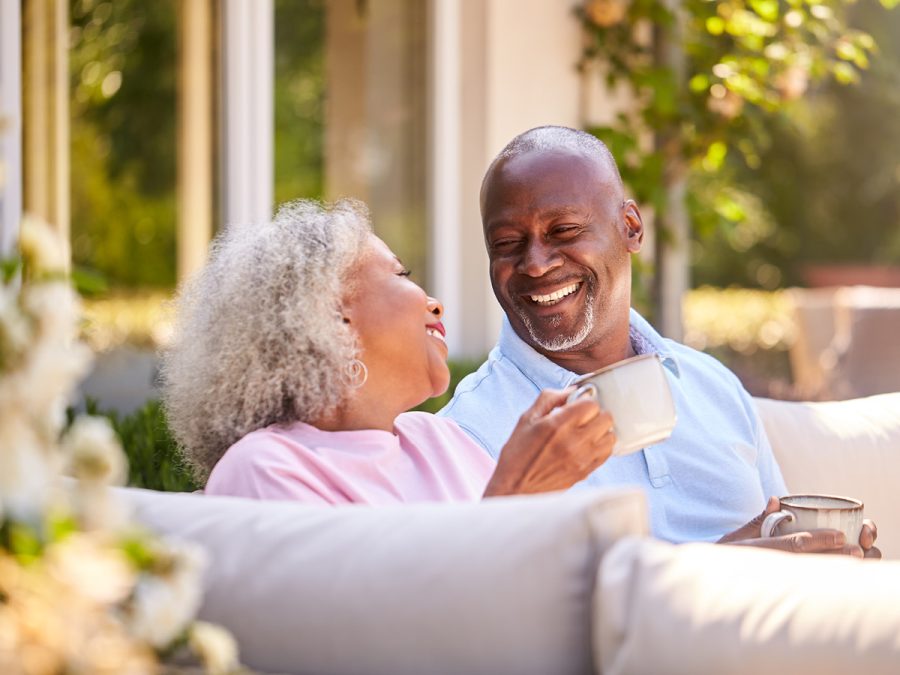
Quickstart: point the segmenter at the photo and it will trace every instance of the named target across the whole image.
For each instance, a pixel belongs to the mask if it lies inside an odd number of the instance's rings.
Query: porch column
[[[221,187],[224,224],[249,224],[267,221],[271,217],[273,204],[274,142],[274,11],[273,0],[221,0],[221,43],[222,129],[221,143],[222,177]]]
[[[24,160],[23,165],[24,210],[48,221],[68,242],[70,213],[68,89],[68,3],[64,0],[28,0],[23,4],[24,66],[23,74],[24,100],[23,119],[28,120],[23,129]],[[3,12],[9,11],[7,5],[19,4],[5,1]]]
[[[179,281],[184,279],[203,266],[213,230],[213,131],[214,127],[213,94],[213,8],[210,0],[181,0],[179,8],[179,69],[180,73],[178,112],[178,214],[177,237],[177,274]]]
[[[21,117],[21,15],[19,2],[0,2],[0,259],[10,256],[16,244],[22,205],[21,154],[22,132]]]

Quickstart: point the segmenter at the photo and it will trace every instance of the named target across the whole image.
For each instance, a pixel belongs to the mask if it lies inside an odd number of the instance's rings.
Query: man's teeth
[[[438,330],[429,328],[426,330],[427,334],[437,338],[443,342],[446,342],[445,338]]]
[[[534,302],[541,305],[549,305],[554,304],[566,296],[571,294],[578,290],[579,283],[575,283],[573,284],[546,295],[531,295],[530,299]]]

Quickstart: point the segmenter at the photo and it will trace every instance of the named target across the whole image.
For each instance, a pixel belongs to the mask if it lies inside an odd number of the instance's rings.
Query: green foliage
[[[894,153],[880,164],[889,175],[881,177],[880,237],[868,237],[869,247],[885,241],[884,227],[898,222],[890,199],[896,193],[896,144],[878,138],[878,130],[886,128],[892,141],[898,128],[897,81],[898,60],[875,60],[876,43],[894,51],[897,41],[896,18],[882,10],[897,3],[883,0],[880,7],[870,0],[857,7],[852,0],[688,0],[673,4],[658,0],[588,0],[579,12],[589,38],[581,65],[599,61],[608,83],[630,91],[636,104],[609,126],[588,129],[607,143],[619,161],[622,177],[637,200],[655,208],[664,229],[666,216],[666,178],[688,171],[688,206],[697,241],[694,253],[700,282],[725,284],[735,282],[770,288],[798,277],[796,269],[780,270],[801,252],[810,258],[835,252],[852,237],[846,218],[856,209],[864,190],[849,194],[846,177],[837,164],[849,157],[851,166],[869,159],[853,146],[862,133],[876,156]],[[848,122],[835,129],[826,123],[836,115],[820,102],[824,90],[811,88],[819,82],[832,101],[857,101],[854,109],[838,104]],[[671,66],[672,52],[685,59],[682,80]],[[859,256],[864,247],[860,241],[843,248],[844,257]],[[819,201],[795,188],[798,176]],[[900,249],[899,234],[888,242],[887,250]],[[802,127],[818,130],[814,137],[803,138]],[[816,247],[822,237],[838,246]],[[860,173],[855,184],[873,182]],[[675,49],[666,54],[666,41],[672,42]],[[828,171],[827,189],[823,184],[823,169]],[[805,161],[811,150],[816,159]]]
[[[92,293],[102,292],[105,286],[170,287],[175,284],[177,96],[177,3],[173,0],[159,0],[149,3],[138,0],[70,0],[71,29],[69,58],[71,87],[72,244],[74,260],[85,290]],[[275,203],[299,197],[321,198],[323,190],[325,0],[275,0]]]
[[[275,178],[274,195],[276,205],[295,198],[321,198],[323,194],[325,67],[324,60],[325,22],[325,0],[275,0],[275,97],[274,104],[275,126]]]
[[[87,414],[102,415],[109,419],[120,438],[129,463],[128,486],[165,491],[193,491],[200,487],[186,466],[168,427],[160,401],[151,400],[131,414],[122,416],[117,413],[97,410],[96,402],[87,401]]]
[[[622,114],[613,126],[592,129],[622,161],[623,176],[641,201],[663,209],[665,196],[658,188],[663,167],[679,157],[702,169],[716,171],[729,152],[753,154],[763,138],[762,130],[767,114],[780,111],[804,94],[810,82],[831,78],[842,83],[856,82],[876,47],[872,35],[849,27],[846,17],[848,0],[792,0],[780,4],[775,0],[688,0],[676,4],[677,16],[663,0],[592,0],[579,12],[590,39],[583,56],[583,65],[598,59],[605,62],[609,85],[623,85],[632,91],[638,104],[636,114]],[[677,41],[674,51],[683,51],[686,72],[682,83],[661,50],[665,40]],[[657,143],[648,149],[636,142],[649,131],[657,133]],[[641,31],[640,26],[654,29],[653,39]]]
[[[723,285],[731,283],[766,287],[803,283],[805,266],[819,262],[900,264],[900,177],[896,154],[900,144],[900,13],[885,13],[875,1],[866,0],[853,7],[850,19],[869,30],[880,47],[879,55],[853,88],[831,83],[794,104],[789,115],[774,117],[766,126],[767,141],[752,164],[741,157],[729,157],[718,174],[694,174],[694,192],[708,203],[717,195],[729,194],[752,205],[743,218],[729,218],[707,211],[705,219],[695,218],[698,235],[694,272],[696,283]]]
[[[172,286],[175,280],[176,168],[176,7],[173,0],[158,0],[150,6],[139,0],[96,1],[92,0],[72,0],[70,5],[71,27],[69,61],[71,84],[71,113],[72,244],[74,264],[99,271],[102,276],[124,285]]]

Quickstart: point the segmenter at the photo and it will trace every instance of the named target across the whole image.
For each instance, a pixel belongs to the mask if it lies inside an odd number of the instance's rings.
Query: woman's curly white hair
[[[345,371],[358,352],[355,334],[342,319],[340,306],[349,289],[349,273],[364,252],[372,226],[364,204],[346,199],[327,205],[303,199],[283,205],[272,222],[260,227],[230,226],[213,244],[207,264],[199,274],[182,287],[176,302],[177,313],[175,337],[163,354],[162,371],[163,400],[170,428],[195,473],[202,482],[226,450],[246,434],[271,424],[313,420],[337,407],[350,391]]]

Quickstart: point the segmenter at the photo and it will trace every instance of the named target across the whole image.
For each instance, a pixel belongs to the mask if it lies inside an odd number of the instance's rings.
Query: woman
[[[164,401],[171,429],[208,493],[331,504],[469,500],[488,496],[566,489],[608,459],[614,442],[610,417],[589,399],[566,404],[567,391],[544,391],[518,422],[497,464],[452,421],[425,413],[405,411],[446,390],[449,380],[442,306],[409,279],[409,272],[372,231],[366,208],[357,201],[342,200],[329,207],[307,200],[283,205],[273,222],[261,227],[231,228],[215,242],[205,269],[180,293],[175,340],[163,357]]]

